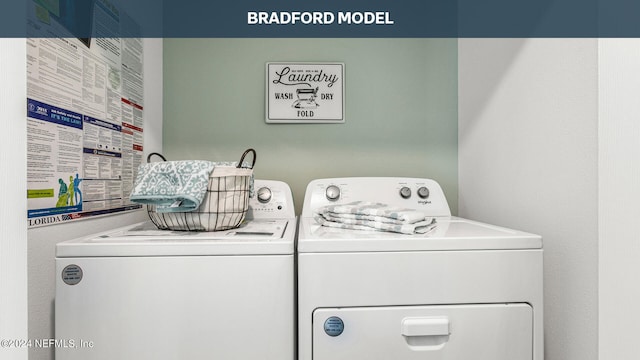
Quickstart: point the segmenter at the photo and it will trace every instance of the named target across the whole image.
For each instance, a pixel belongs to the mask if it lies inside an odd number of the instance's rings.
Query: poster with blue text
[[[106,0],[90,1],[91,6],[73,10],[87,12],[71,16],[63,7],[68,2],[49,1],[29,1],[29,36],[27,40],[27,206],[27,221],[29,227],[62,223],[72,220],[138,209],[140,206],[127,200],[133,186],[135,171],[143,159],[143,103],[142,42],[141,38],[91,37],[78,37],[73,35],[74,19],[81,15],[90,17],[92,26],[96,29],[115,27],[124,32],[123,26],[133,26],[124,14]]]

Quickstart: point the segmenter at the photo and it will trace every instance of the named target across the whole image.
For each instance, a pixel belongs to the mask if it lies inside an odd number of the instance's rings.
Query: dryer
[[[307,187],[299,226],[298,245],[298,360],[466,360],[543,360],[543,250],[541,236],[452,216],[444,194],[439,184],[433,180],[416,178],[334,178],[314,180]],[[320,226],[313,218],[313,211],[324,205],[348,203],[353,201],[373,201],[422,211],[437,221],[435,229],[425,235],[406,235],[386,232],[339,229]]]
[[[215,232],[159,231],[149,222],[134,225],[57,244],[56,262],[55,334],[57,339],[65,339],[65,346],[56,347],[56,360],[139,359],[170,360],[187,359],[246,359],[293,360],[295,356],[294,251],[296,221],[291,191],[288,185],[280,181],[255,180],[256,196],[251,199],[246,222],[237,229]]]

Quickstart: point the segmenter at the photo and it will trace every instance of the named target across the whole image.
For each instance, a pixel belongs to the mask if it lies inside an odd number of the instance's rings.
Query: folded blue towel
[[[196,210],[200,205],[206,194],[210,175],[215,166],[214,162],[198,160],[188,160],[183,161],[169,161],[140,164],[130,199],[132,202],[156,206],[156,212],[186,212]]]

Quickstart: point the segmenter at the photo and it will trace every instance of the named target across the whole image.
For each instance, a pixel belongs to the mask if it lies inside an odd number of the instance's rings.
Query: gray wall
[[[165,154],[169,159],[199,159],[222,160],[236,159],[246,147],[254,147],[258,153],[255,175],[260,178],[283,180],[292,186],[296,203],[296,212],[300,213],[305,187],[314,178],[346,176],[409,176],[434,178],[442,184],[455,214],[457,206],[457,39],[164,39],[164,123],[163,142]],[[346,124],[265,124],[265,63],[270,61],[336,61],[345,63]]]
[[[598,39],[459,39],[459,211],[462,216],[524,230],[542,235],[544,244],[545,360],[598,360]]]

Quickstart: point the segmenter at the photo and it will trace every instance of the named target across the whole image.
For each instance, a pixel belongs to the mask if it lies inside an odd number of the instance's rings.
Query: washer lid
[[[205,256],[228,255],[266,255],[293,254],[294,248],[295,222],[291,220],[281,219],[259,219],[246,221],[241,227],[232,230],[212,232],[196,232],[159,230],[150,222],[140,223],[110,231],[56,244],[56,257],[114,257],[137,256]]]
[[[427,234],[415,235],[406,235],[394,233],[373,231],[347,230],[320,226],[311,218],[301,218],[300,223],[298,246],[298,253],[353,252],[423,251],[473,250],[530,249],[542,249],[542,240],[541,236],[460,218],[452,217],[437,218],[437,227]]]

